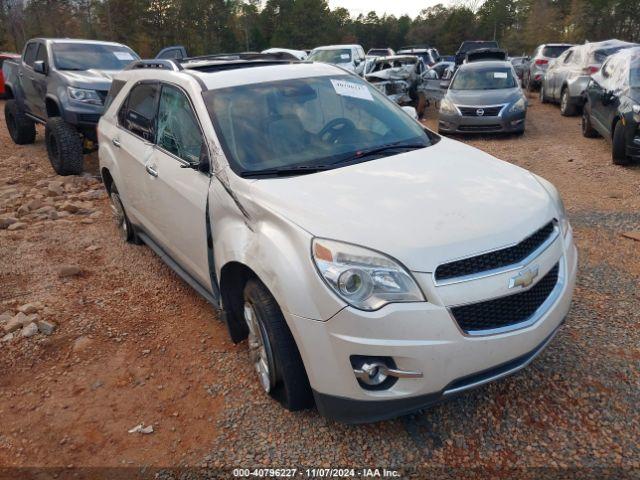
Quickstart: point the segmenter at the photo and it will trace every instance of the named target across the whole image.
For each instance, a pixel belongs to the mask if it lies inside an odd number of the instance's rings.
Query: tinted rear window
[[[597,50],[594,53],[594,58],[597,63],[604,63],[606,58],[623,49],[631,47],[629,46],[620,46]]]
[[[563,52],[567,50],[571,46],[545,46],[542,51],[542,55],[549,58],[556,58],[560,56]]]
[[[467,52],[473,50],[487,48],[498,48],[497,42],[493,41],[488,41],[484,42],[481,41],[477,42],[463,42],[460,48],[460,52]]]

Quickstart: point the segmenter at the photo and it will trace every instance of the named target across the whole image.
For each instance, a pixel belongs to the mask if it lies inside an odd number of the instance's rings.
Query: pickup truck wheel
[[[111,208],[114,220],[117,226],[121,238],[128,243],[140,244],[141,243],[136,234],[133,226],[126,215],[125,209],[116,186],[112,185],[110,193]]]
[[[577,113],[577,109],[576,105],[571,102],[568,89],[566,88],[562,90],[560,102],[560,109],[561,115],[566,116],[575,116]]]
[[[83,149],[81,137],[77,130],[71,125],[59,117],[52,117],[47,121],[45,129],[45,140],[49,159],[52,166],[56,173],[63,176],[70,175],[78,175],[82,173],[83,169]]]
[[[612,140],[612,160],[614,164],[619,165],[626,165],[630,163],[630,160],[626,153],[625,128],[621,121],[618,121],[615,127]]]
[[[6,101],[4,111],[5,119],[9,133],[14,143],[19,145],[30,144],[34,142],[36,134],[35,123],[31,120],[20,110],[16,101],[12,99]]]
[[[261,387],[287,409],[293,411],[309,408],[313,405],[313,397],[304,366],[296,344],[277,303],[265,286],[257,280],[249,280],[245,286],[243,315],[249,331],[248,339],[250,359],[256,371]]]

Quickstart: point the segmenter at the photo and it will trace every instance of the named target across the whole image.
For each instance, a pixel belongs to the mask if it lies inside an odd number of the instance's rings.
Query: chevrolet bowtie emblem
[[[534,266],[520,272],[515,276],[510,279],[509,286],[510,290],[512,288],[521,287],[525,288],[531,285],[536,277],[538,276],[539,270],[537,266]]]

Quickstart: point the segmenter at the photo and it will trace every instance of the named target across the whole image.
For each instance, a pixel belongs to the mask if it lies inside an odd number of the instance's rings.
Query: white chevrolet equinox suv
[[[248,356],[262,388],[290,411],[316,405],[322,415],[347,423],[368,422],[406,414],[518,371],[530,363],[552,339],[569,311],[576,276],[577,253],[559,192],[548,181],[466,145],[433,134],[361,78],[333,65],[284,61],[258,54],[211,57],[185,61],[143,60],[116,74],[99,127],[100,170],[122,235],[126,241],[147,244],[194,289],[216,307],[235,343],[248,338]]]

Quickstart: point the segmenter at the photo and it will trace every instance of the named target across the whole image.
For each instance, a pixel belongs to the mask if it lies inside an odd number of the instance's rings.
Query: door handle
[[[156,168],[150,164],[146,164],[145,167],[146,170],[148,174],[154,177],[156,177],[158,176],[158,172]]]
[[[112,140],[112,144],[116,147],[119,148],[121,147],[121,143],[118,138],[113,138]]]

